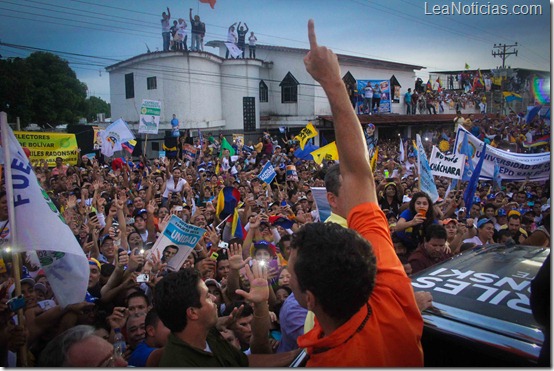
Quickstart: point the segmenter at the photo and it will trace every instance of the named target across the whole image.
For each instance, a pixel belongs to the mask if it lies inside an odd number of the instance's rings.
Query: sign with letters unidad
[[[174,215],[172,215],[166,227],[156,241],[151,250],[147,251],[147,260],[153,254],[162,258],[167,247],[173,250],[174,256],[166,262],[171,270],[177,271],[181,268],[188,256],[207,230],[193,225],[188,224],[178,217]]]

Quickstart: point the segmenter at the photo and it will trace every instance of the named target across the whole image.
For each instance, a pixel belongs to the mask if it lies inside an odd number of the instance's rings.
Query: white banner
[[[546,152],[535,154],[513,153],[495,148],[489,145],[487,149],[480,177],[480,179],[490,180],[494,178],[494,160],[497,159],[500,168],[499,174],[504,181],[524,181],[528,176],[530,180],[535,181],[546,180],[550,178],[550,152]],[[477,165],[482,147],[484,143],[460,126],[456,134],[455,147],[455,153],[459,155],[461,145],[463,138],[463,132],[467,133],[468,141],[472,153],[471,160],[475,166]]]
[[[2,146],[8,145],[11,158],[14,206],[15,215],[10,215],[10,219],[17,225],[15,236],[9,236],[16,244],[11,243],[14,252],[36,252],[43,270],[61,307],[84,301],[89,279],[89,267],[88,260],[73,233],[46,192],[41,188],[29,162],[11,128],[7,127],[3,132],[7,134],[7,138],[2,138]],[[1,124],[7,126],[6,122]]]
[[[431,172],[434,176],[441,176],[450,178],[455,179],[461,179],[463,172],[466,156],[462,154],[458,154],[446,155],[441,152],[436,146],[433,146],[432,152],[431,156],[429,160],[429,164]]]
[[[159,125],[161,112],[161,103],[157,101],[143,99],[141,107],[139,125],[138,133],[153,134],[158,134]]]
[[[188,256],[206,231],[205,229],[192,225],[186,223],[175,215],[172,215],[167,226],[164,229],[149,252],[147,258],[153,253],[161,257],[163,262],[167,263],[170,269],[177,271],[181,268]],[[166,250],[166,256],[170,256],[169,260],[163,256]]]
[[[236,58],[240,56],[243,53],[241,49],[239,49],[237,45],[233,43],[225,43],[226,46],[229,51],[230,55],[234,58]]]

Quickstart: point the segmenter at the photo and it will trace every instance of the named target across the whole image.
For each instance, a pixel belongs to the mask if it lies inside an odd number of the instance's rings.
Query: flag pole
[[[143,154],[146,158],[147,141],[148,139],[148,133],[146,133],[145,136],[145,140]]]
[[[9,129],[6,112],[0,112],[0,126],[2,138],[2,144],[5,164],[9,164],[5,167],[5,187],[7,196],[8,216],[10,223],[10,246],[12,246],[12,260],[15,283],[15,293],[16,297],[21,295],[21,290],[20,253],[13,247],[17,246],[16,234],[17,227],[15,220],[15,212],[13,188],[13,184],[11,164],[11,157],[8,139],[9,137]],[[18,349],[18,358],[20,361],[20,367],[27,367],[27,348],[25,344]],[[23,308],[17,310],[18,322],[20,326],[25,327],[25,318]]]

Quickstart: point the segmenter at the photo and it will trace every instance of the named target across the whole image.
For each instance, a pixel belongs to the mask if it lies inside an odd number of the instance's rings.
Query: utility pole
[[[494,57],[499,56],[502,60],[502,69],[506,68],[505,67],[505,61],[508,56],[514,54],[517,56],[518,52],[518,50],[511,51],[507,51],[508,48],[518,47],[518,44],[516,41],[514,45],[498,44],[497,46],[496,42],[493,47],[499,50],[495,51],[491,51],[491,52]]]

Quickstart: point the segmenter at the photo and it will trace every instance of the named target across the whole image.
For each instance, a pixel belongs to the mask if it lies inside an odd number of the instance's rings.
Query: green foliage
[[[16,117],[20,117],[23,128],[30,123],[36,123],[43,127],[47,127],[47,123],[53,126],[64,123],[69,124],[77,123],[80,117],[84,117],[89,113],[86,97],[87,86],[78,80],[75,73],[69,66],[68,62],[53,54],[42,52],[35,52],[25,59],[19,58],[11,58],[7,60],[0,60],[0,109],[8,112],[8,122],[16,122]]]
[[[92,96],[86,99],[86,117],[88,122],[92,122],[96,120],[98,113],[105,113],[105,117],[107,118],[111,116],[111,108],[109,104],[100,98]]]

